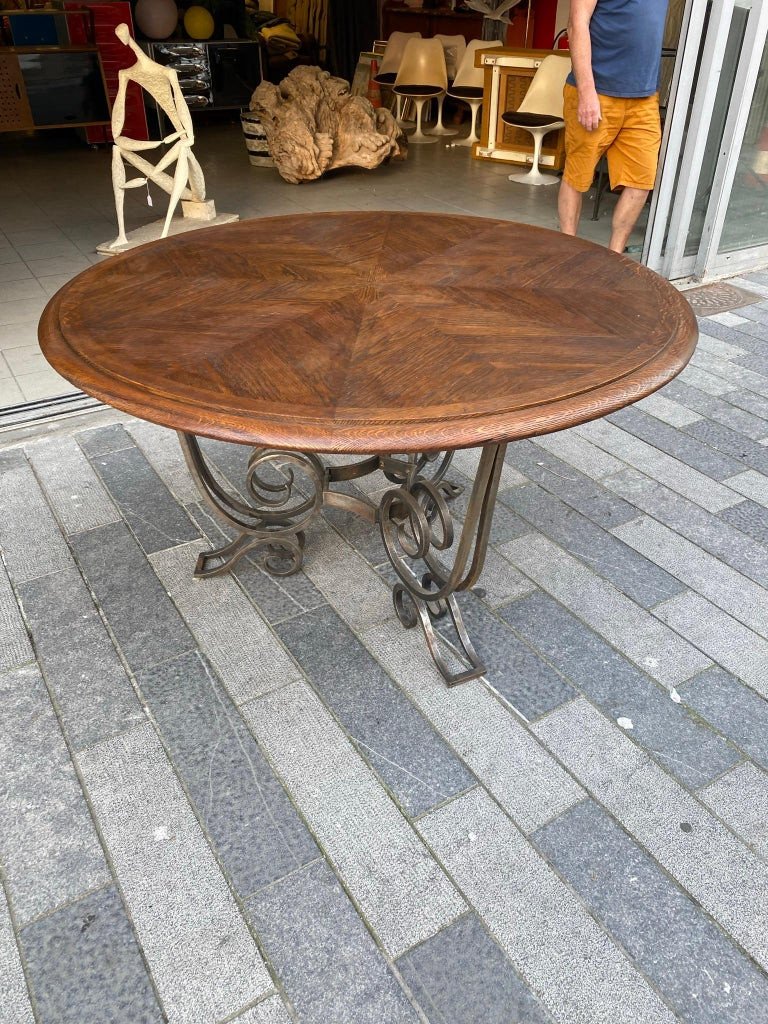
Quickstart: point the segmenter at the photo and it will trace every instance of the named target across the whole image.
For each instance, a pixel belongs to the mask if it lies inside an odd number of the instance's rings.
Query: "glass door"
[[[758,261],[763,246],[768,260],[768,169],[760,170],[768,160],[768,71],[766,64],[766,38],[768,34],[768,0],[690,0],[684,21],[662,149],[661,172],[653,200],[643,260],[654,269],[672,279],[693,276],[700,278],[739,270]]]

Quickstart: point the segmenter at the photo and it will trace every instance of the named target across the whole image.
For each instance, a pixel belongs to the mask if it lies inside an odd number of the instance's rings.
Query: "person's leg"
[[[624,100],[626,110],[622,127],[607,154],[611,188],[624,187],[615,209],[612,224],[612,232],[609,248],[618,253],[624,252],[632,232],[655,181],[661,135],[657,95],[645,98]]]
[[[649,191],[632,187],[625,186],[620,196],[615,209],[612,221],[612,232],[609,247],[614,252],[623,253],[633,229],[648,197]]]
[[[595,169],[602,155],[612,140],[613,129],[608,98],[600,96],[603,117],[597,128],[589,132],[578,122],[578,95],[575,87],[567,83],[564,90],[564,108],[566,161],[558,197],[558,215],[561,233],[576,236],[582,207],[583,195],[592,185]]]
[[[560,231],[565,234],[575,236],[577,232],[581,213],[583,193],[575,188],[564,177],[560,185],[558,197],[558,212]]]

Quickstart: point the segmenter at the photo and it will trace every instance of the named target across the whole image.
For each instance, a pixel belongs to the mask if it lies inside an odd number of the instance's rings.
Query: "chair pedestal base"
[[[530,185],[552,185],[558,183],[560,179],[556,174],[542,174],[538,169],[534,167],[529,172],[509,175],[507,180]]]

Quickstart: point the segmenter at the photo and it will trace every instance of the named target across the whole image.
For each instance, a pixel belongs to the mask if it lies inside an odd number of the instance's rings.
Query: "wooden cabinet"
[[[80,7],[65,11],[57,9],[4,10],[0,19],[0,57],[0,132],[47,128],[109,124],[110,112],[99,51],[94,43],[90,12]]]
[[[448,35],[463,35],[467,41],[481,37],[483,17],[480,13],[471,11],[453,11],[449,6],[434,8],[411,8],[404,4],[393,3],[384,5],[382,12],[382,31],[385,39],[394,31],[407,32],[420,32],[423,37],[431,37],[437,34]]]
[[[32,115],[26,93],[17,55],[9,52],[0,52],[0,132],[26,130],[33,127]]]
[[[501,48],[488,51],[479,51],[475,64],[484,68],[484,88],[480,142],[474,145],[473,154],[474,158],[493,160],[524,166],[531,165],[533,154],[533,136],[528,132],[505,124],[502,119],[503,113],[518,109],[541,62],[551,53],[568,57],[568,51]],[[562,170],[565,162],[564,129],[545,135],[541,152],[540,165],[542,169]]]

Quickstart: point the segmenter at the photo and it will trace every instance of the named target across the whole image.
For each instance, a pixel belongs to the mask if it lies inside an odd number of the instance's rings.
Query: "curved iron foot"
[[[305,536],[303,532],[299,532],[293,537],[259,537],[243,533],[230,543],[220,548],[199,554],[194,572],[195,578],[211,578],[233,570],[240,558],[252,550],[264,549],[261,564],[273,576],[289,576],[299,571],[302,565]]]
[[[444,567],[436,556],[453,548],[454,525],[446,500],[453,487],[438,473],[426,478],[419,472],[429,460],[411,460],[407,477],[400,486],[385,492],[380,507],[380,527],[388,557],[399,578],[393,589],[393,600],[396,614],[406,629],[421,624],[431,655],[449,686],[482,676],[486,669],[468,635],[455,594],[472,587],[482,571],[506,445],[490,444],[484,447],[451,569]],[[466,666],[462,671],[452,671],[440,647],[449,640],[437,634],[433,624],[449,615],[455,634],[455,652]],[[421,561],[427,569],[420,577],[412,565]]]

